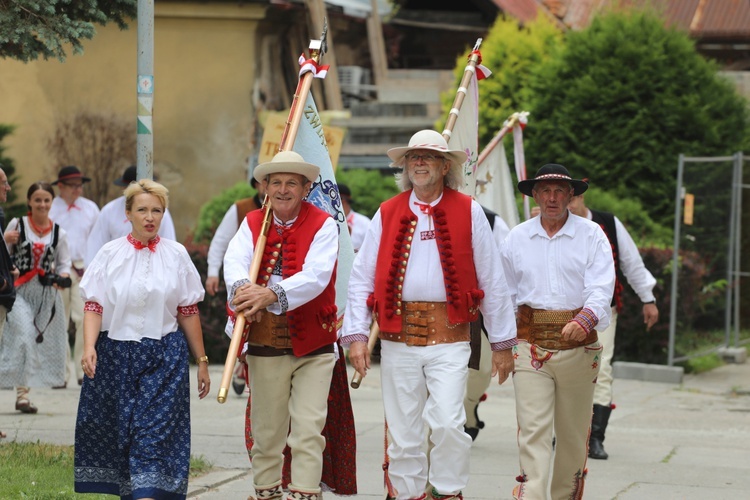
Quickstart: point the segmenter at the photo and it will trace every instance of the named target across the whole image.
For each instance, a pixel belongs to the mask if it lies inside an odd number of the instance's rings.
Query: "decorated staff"
[[[288,119],[279,146],[279,151],[285,151],[293,145],[299,129],[303,111],[303,103],[309,93],[316,71],[307,71],[300,78],[295,92]],[[241,315],[236,318],[228,351],[217,399],[219,403],[225,403],[228,392],[233,370],[242,341],[245,337],[244,331],[246,324],[245,316]],[[303,63],[317,70],[322,69],[318,64],[325,51],[325,37],[328,25],[324,25],[324,30],[320,40],[310,40],[310,59]],[[266,193],[263,203],[264,216],[257,244],[258,248],[262,248],[266,245],[268,231],[270,227],[271,207],[270,202]],[[262,253],[256,252],[248,273],[250,283],[256,283],[262,257]],[[327,71],[327,67],[322,67],[323,71]],[[318,180],[316,175],[314,180]]]
[[[356,495],[354,429],[343,358],[335,355],[339,319],[336,287],[339,255],[353,254],[347,230],[342,241],[338,224],[345,222],[324,141],[315,129],[321,124],[310,92],[311,78],[325,76],[326,67],[318,65],[325,48],[325,30],[322,39],[311,41],[310,59],[301,58],[300,78],[279,152],[270,161],[257,166],[252,173],[267,194],[266,209],[250,212],[229,245],[224,260],[225,280],[229,293],[230,322],[236,354],[247,339],[246,356],[250,380],[249,417],[245,428],[253,431],[246,441],[252,462],[255,498],[281,499],[288,488],[288,499],[311,500],[321,498],[321,481],[337,494]],[[225,373],[227,388],[234,360],[228,357]],[[336,475],[326,475],[325,463]],[[334,410],[328,400],[337,401]],[[283,462],[281,456],[294,457]]]
[[[468,155],[462,166],[463,181],[458,190],[470,196],[474,196],[476,181],[475,169],[477,165],[478,143],[478,105],[479,97],[477,81],[488,77],[492,74],[489,69],[481,65],[481,55],[479,48],[482,42],[481,37],[476,43],[470,55],[459,86],[442,134],[450,147],[464,151]]]

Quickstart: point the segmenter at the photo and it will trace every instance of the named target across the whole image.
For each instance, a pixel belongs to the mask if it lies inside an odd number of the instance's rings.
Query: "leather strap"
[[[565,350],[588,345],[597,341],[598,337],[596,330],[591,330],[583,341],[561,339],[562,328],[580,312],[582,308],[571,310],[550,310],[534,309],[526,305],[520,305],[516,314],[517,327],[517,338],[538,346],[546,350]]]
[[[449,324],[446,304],[442,302],[403,302],[404,312],[401,331],[397,333],[380,331],[380,339],[398,342],[403,342],[410,346],[424,346],[441,344],[445,343],[466,342],[470,340],[470,323]]]
[[[248,337],[248,343],[278,349],[292,349],[292,344],[289,332],[286,314],[278,315],[263,311],[261,321],[251,325]]]

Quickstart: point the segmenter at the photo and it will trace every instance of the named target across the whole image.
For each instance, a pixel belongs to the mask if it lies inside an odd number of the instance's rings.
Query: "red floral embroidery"
[[[84,307],[84,311],[87,311],[95,313],[101,315],[103,314],[103,307],[98,303],[94,301],[87,301]]]
[[[183,316],[188,316],[197,315],[199,314],[199,310],[197,304],[192,304],[194,305],[184,306],[178,306],[177,309],[178,314],[182,315]]]

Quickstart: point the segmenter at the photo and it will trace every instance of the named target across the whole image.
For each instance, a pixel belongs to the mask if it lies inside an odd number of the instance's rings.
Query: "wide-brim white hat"
[[[449,149],[447,142],[441,134],[433,130],[421,130],[413,135],[410,140],[408,146],[389,149],[387,153],[392,162],[391,167],[403,168],[404,164],[404,156],[410,151],[418,149],[423,150],[432,150],[440,153],[447,159],[456,166],[462,166],[466,161],[468,156],[467,153],[461,150],[453,150]]]
[[[256,166],[253,172],[253,176],[258,182],[262,182],[268,175],[275,173],[292,173],[301,175],[307,178],[310,182],[314,182],[318,179],[320,172],[320,168],[313,164],[305,162],[301,155],[293,151],[281,151],[274,156],[270,162],[263,163]]]

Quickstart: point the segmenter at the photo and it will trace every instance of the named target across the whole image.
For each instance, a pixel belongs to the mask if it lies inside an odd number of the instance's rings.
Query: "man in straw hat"
[[[100,248],[110,241],[125,236],[131,232],[132,224],[125,215],[125,207],[126,199],[124,195],[107,203],[102,209],[95,225],[90,234],[86,249],[86,264],[91,262]],[[166,209],[158,233],[160,237],[176,241],[176,235],[174,225],[170,211]],[[137,180],[137,165],[131,165],[124,170],[122,175],[113,181],[114,185],[125,188]]]
[[[272,217],[269,229],[256,284],[247,278],[264,218],[264,210],[251,211],[229,244],[224,260],[224,276],[228,291],[228,302],[234,314],[244,314],[249,324],[247,355],[252,401],[251,416],[254,442],[251,452],[254,488],[258,499],[282,499],[282,455],[285,445],[290,445],[292,458],[289,499],[319,499],[321,494],[322,455],[326,444],[322,432],[327,417],[327,402],[334,364],[334,344],[337,339],[335,293],[335,280],[338,249],[338,227],[330,215],[303,200],[319,175],[319,167],[306,162],[295,151],[281,151],[271,161],[257,166],[253,174],[271,200]]]
[[[371,222],[351,275],[342,342],[350,345],[350,362],[363,377],[370,365],[367,343],[371,319],[375,319],[380,326],[382,391],[386,421],[392,438],[388,451],[387,479],[390,499],[425,499],[429,480],[431,499],[463,498],[461,493],[468,483],[471,437],[463,431],[466,419],[463,403],[468,373],[470,325],[482,311],[492,347],[493,374],[499,374],[499,383],[503,382],[513,370],[512,346],[516,344],[515,322],[504,276],[489,224],[479,204],[456,190],[463,180],[461,166],[467,158],[463,151],[449,149],[443,137],[435,131],[423,130],[413,135],[408,146],[388,150],[393,166],[404,170],[395,177],[404,192],[383,203]],[[423,444],[425,423],[429,428],[432,445],[429,464]]]
[[[84,303],[80,296],[79,283],[84,273],[87,240],[98,218],[100,212],[96,203],[82,196],[84,185],[92,180],[84,176],[76,166],[66,166],[59,171],[57,180],[51,184],[58,187],[59,196],[53,199],[48,216],[67,232],[70,255],[72,263],[71,287],[59,290],[62,296],[68,324],[72,319],[75,329],[75,339],[73,353],[73,358],[78,385],[82,385],[84,373],[81,364],[83,352],[83,329]],[[69,377],[70,363],[66,362],[66,384]],[[69,345],[66,341],[66,347],[69,351]]]
[[[520,468],[519,483],[514,490],[514,499],[546,499],[550,490],[552,499],[582,499],[586,473],[587,448],[594,388],[599,369],[602,348],[597,339],[597,329],[605,328],[610,320],[610,306],[615,280],[611,246],[599,225],[570,213],[567,207],[572,197],[582,194],[588,187],[587,183],[572,178],[564,165],[548,164],[539,169],[535,178],[519,182],[518,189],[527,196],[532,196],[541,210],[541,214],[513,227],[500,250],[506,277],[517,313],[518,345],[514,347],[515,371],[513,379],[516,398]],[[557,440],[550,488],[549,482],[554,434]]]

